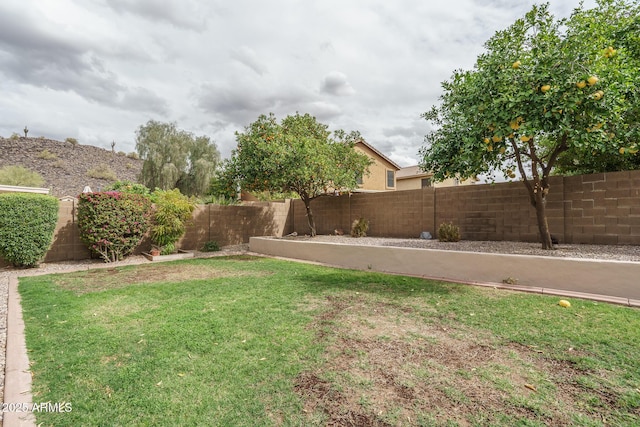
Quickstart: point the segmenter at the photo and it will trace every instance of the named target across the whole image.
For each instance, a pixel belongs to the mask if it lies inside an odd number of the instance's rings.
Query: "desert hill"
[[[85,186],[90,186],[93,191],[97,191],[117,180],[127,180],[136,182],[142,168],[142,161],[124,153],[112,151],[89,145],[83,145],[73,142],[64,142],[42,138],[13,137],[8,139],[0,137],[0,167],[11,165],[17,165],[22,166],[40,174],[45,181],[45,187],[51,188],[49,193],[57,197],[70,196],[76,196],[81,193]]]

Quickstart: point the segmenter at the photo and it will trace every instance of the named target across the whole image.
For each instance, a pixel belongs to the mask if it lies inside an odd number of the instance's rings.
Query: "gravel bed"
[[[387,246],[444,250],[495,253],[544,256],[606,260],[630,261],[640,262],[640,245],[597,245],[575,244],[563,244],[555,245],[554,250],[542,250],[539,243],[500,241],[473,241],[443,242],[433,239],[429,240],[421,239],[393,238],[366,237],[358,238],[347,236],[325,235],[319,235],[314,237],[306,236],[298,236],[284,237],[283,239],[301,240],[342,244],[361,245]]]

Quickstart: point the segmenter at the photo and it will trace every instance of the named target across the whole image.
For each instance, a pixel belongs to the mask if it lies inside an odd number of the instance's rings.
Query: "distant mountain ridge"
[[[70,196],[75,197],[82,192],[85,186],[90,186],[93,191],[98,191],[116,180],[128,180],[136,183],[142,168],[143,161],[128,156],[121,152],[115,152],[94,146],[59,141],[43,138],[0,138],[0,167],[11,165],[17,165],[22,166],[40,174],[45,181],[45,187],[51,188],[49,193],[57,197]]]

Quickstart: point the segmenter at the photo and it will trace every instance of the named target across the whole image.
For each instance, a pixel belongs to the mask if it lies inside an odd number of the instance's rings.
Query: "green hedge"
[[[57,199],[48,195],[15,193],[0,194],[0,256],[15,266],[20,267],[32,267],[37,265],[44,257],[51,245],[58,218],[59,204]]]
[[[111,191],[94,193],[84,193],[79,196],[77,214],[81,240],[88,246],[91,251],[98,255],[107,262],[117,261],[132,253],[141,240],[148,229],[151,210],[151,202],[149,198],[142,195]]]

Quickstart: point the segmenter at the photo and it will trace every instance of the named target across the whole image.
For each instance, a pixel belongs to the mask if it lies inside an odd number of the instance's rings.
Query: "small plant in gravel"
[[[367,237],[367,232],[369,228],[369,221],[366,219],[361,217],[355,220],[352,224],[351,231],[351,237]]]
[[[87,170],[86,175],[91,178],[102,179],[110,181],[117,181],[117,176],[109,166],[105,164],[101,164],[93,168]]]
[[[9,193],[0,195],[0,256],[15,266],[20,267],[34,267],[43,259],[52,242],[58,216],[58,200],[52,196],[37,194]]]
[[[97,254],[106,262],[113,262],[121,260],[133,252],[142,239],[149,227],[149,222],[151,211],[151,202],[149,198],[142,195],[117,192],[101,192],[97,193],[83,193],[78,198],[77,214],[81,240],[86,244],[93,253]]]
[[[0,184],[17,186],[36,187],[40,187],[45,184],[44,179],[36,172],[30,170],[22,166],[17,166],[13,165],[11,166],[7,166],[0,168]]]
[[[78,141],[77,139],[72,137],[69,137],[65,139],[65,142],[72,144],[74,147],[78,145]]]
[[[203,245],[202,252],[213,252],[220,251],[220,247],[217,241],[208,241]]]
[[[55,153],[51,153],[48,149],[45,149],[38,154],[38,158],[45,160],[52,160],[57,159],[57,155]]]
[[[458,242],[460,239],[460,234],[459,227],[455,225],[451,222],[447,223],[443,223],[439,226],[438,231],[438,240],[442,242]]]

